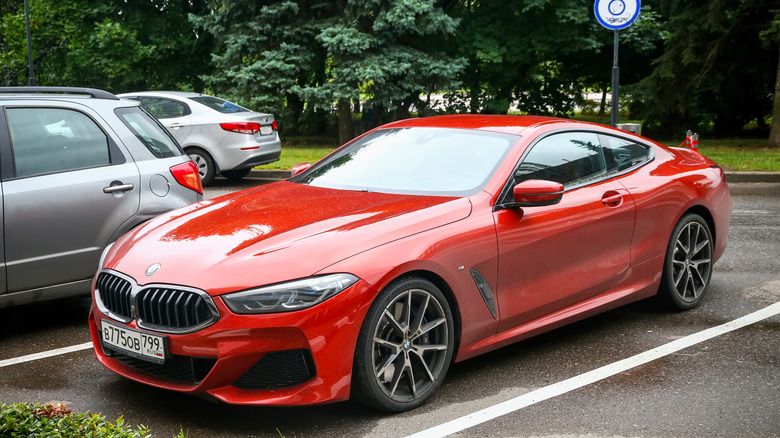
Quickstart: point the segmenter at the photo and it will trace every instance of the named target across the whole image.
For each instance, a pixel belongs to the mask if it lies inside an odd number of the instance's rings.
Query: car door
[[[499,331],[527,322],[583,301],[609,289],[628,268],[630,261],[630,248],[636,209],[629,193],[617,180],[608,179],[604,157],[597,134],[588,132],[566,132],[546,136],[533,145],[516,169],[514,177],[516,183],[531,179],[555,181],[564,184],[565,191],[559,203],[555,205],[498,210],[494,213],[499,247],[499,275],[497,299],[499,303],[501,318]]]
[[[185,140],[192,132],[191,110],[188,105],[177,100],[154,96],[144,96],[136,98],[141,102],[141,105],[163,124],[180,144],[186,144]]]
[[[100,254],[118,228],[139,210],[139,173],[133,161],[126,158],[122,148],[99,124],[100,117],[81,107],[63,102],[60,106],[6,107],[4,113],[9,133],[12,167],[3,169],[4,233],[7,293],[17,292],[89,279],[94,275]]]
[[[4,233],[0,231],[0,295],[6,292],[6,267],[4,249]],[[0,224],[4,223],[4,209],[2,199],[3,201],[3,184],[0,180]],[[0,165],[1,165],[3,158],[1,153],[0,156]],[[0,128],[0,138],[3,134],[3,130]],[[3,148],[2,140],[0,140],[0,148]],[[0,123],[2,123],[2,116],[0,116]]]

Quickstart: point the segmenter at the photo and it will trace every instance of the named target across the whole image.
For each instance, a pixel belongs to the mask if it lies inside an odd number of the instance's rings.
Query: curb
[[[780,172],[742,172],[726,171],[725,173],[727,182],[732,183],[757,183],[761,182],[774,183],[780,183]],[[280,180],[290,178],[291,174],[291,170],[277,170],[253,169],[250,174],[252,178]]]
[[[727,183],[757,183],[761,182],[774,183],[780,182],[780,173],[776,172],[732,172],[726,171],[725,173]]]

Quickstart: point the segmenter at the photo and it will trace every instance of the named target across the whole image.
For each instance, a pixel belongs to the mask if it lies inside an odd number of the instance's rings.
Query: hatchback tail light
[[[254,134],[260,131],[260,124],[253,122],[230,122],[228,123],[220,123],[220,127],[224,130],[232,132],[240,133],[245,134]]]
[[[170,168],[171,173],[177,182],[181,185],[192,190],[193,190],[202,195],[203,191],[201,180],[197,167],[192,161],[188,161],[188,162],[177,165]]]

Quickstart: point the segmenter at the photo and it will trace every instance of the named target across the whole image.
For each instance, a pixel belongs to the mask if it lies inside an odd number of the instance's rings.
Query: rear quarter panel
[[[620,182],[631,192],[637,207],[636,225],[632,242],[632,265],[637,265],[656,258],[661,264],[674,227],[681,217],[691,209],[705,209],[712,215],[716,245],[716,257],[723,253],[727,239],[727,233],[731,210],[731,202],[725,182],[703,157],[656,146],[656,155],[655,160],[640,168],[619,178]]]

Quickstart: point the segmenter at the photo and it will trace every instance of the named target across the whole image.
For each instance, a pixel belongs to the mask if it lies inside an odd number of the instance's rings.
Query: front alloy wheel
[[[382,294],[372,306],[361,329],[355,361],[356,381],[353,386],[358,400],[384,410],[398,412],[415,408],[425,402],[441,384],[451,361],[454,343],[453,318],[446,299],[437,287],[428,281],[418,278],[408,278],[392,285]]]
[[[668,302],[678,309],[687,310],[697,306],[706,292],[712,271],[713,239],[708,224],[699,215],[691,214],[682,218],[675,228],[667,250],[662,282],[662,291]]]

